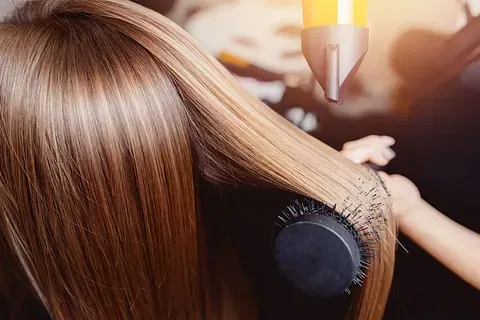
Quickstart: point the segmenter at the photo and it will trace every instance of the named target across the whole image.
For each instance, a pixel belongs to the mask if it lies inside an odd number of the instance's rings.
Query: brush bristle
[[[368,269],[372,267],[371,263],[376,253],[377,244],[379,240],[379,235],[377,231],[373,230],[367,225],[362,225],[365,223],[359,210],[355,210],[349,213],[342,212],[342,213],[337,212],[335,206],[331,207],[318,201],[304,197],[304,198],[293,200],[280,214],[275,222],[276,232],[277,233],[290,224],[295,222],[301,217],[308,215],[325,215],[341,224],[354,238],[358,247],[360,255],[360,267],[355,277],[344,293],[350,294],[355,286],[362,286],[363,280],[367,277]],[[367,217],[367,223],[370,221]]]

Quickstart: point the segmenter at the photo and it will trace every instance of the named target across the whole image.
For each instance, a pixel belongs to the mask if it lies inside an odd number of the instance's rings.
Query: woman
[[[27,3],[0,26],[0,215],[1,252],[11,252],[12,258],[3,254],[2,259],[18,264],[9,273],[20,274],[54,319],[254,319],[261,316],[257,298],[252,293],[256,282],[249,279],[238,258],[229,228],[238,216],[227,210],[213,214],[216,203],[204,194],[208,188],[220,193],[234,191],[242,186],[255,186],[305,195],[332,206],[349,220],[355,211],[361,239],[372,244],[374,252],[364,285],[356,293],[351,315],[359,319],[381,319],[389,291],[394,261],[396,224],[390,210],[388,195],[375,174],[349,161],[337,152],[299,130],[239,87],[230,74],[198,47],[182,29],[158,14],[129,1],[113,0],[42,0]],[[262,214],[243,212],[252,221]]]

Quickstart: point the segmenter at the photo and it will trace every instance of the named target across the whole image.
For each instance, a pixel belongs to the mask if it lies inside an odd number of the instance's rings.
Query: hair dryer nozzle
[[[315,26],[307,28],[302,30],[302,51],[315,77],[324,91],[326,99],[331,102],[342,103],[342,90],[350,81],[353,78],[361,64],[368,49],[369,31],[367,27],[345,24],[336,24],[338,25]]]

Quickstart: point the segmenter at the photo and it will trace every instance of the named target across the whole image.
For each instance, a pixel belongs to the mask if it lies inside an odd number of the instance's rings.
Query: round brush
[[[355,213],[349,214],[339,214],[334,207],[330,207],[320,202],[308,198],[296,199],[283,210],[276,222],[277,228],[274,247],[274,257],[278,269],[285,279],[297,289],[306,294],[319,297],[330,297],[350,292],[353,286],[362,284],[362,280],[366,277],[366,271],[370,266],[370,261],[374,253],[378,235],[367,231],[367,227],[360,224],[359,218]]]

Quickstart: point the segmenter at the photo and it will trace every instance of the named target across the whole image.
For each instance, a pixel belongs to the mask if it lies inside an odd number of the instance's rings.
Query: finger
[[[370,155],[370,150],[366,148],[358,148],[354,149],[344,150],[341,153],[351,161],[355,163],[363,163],[369,161]]]
[[[390,136],[381,136],[381,139],[384,144],[388,146],[393,146],[395,143],[396,142],[394,138]]]
[[[369,158],[370,161],[375,164],[384,166],[388,164],[396,155],[394,151],[392,149],[388,148],[384,148],[382,149],[373,151]]]
[[[391,137],[387,136],[369,136],[364,138],[346,143],[341,151],[341,153],[351,161],[355,163],[364,163],[368,161],[381,166],[387,165],[395,156],[395,152],[387,146],[394,144],[395,140]]]
[[[342,148],[344,150],[348,150],[360,148],[370,148],[372,149],[382,147],[390,147],[395,144],[395,139],[389,136],[379,136],[373,135],[345,143]]]
[[[349,149],[356,148],[362,146],[366,143],[367,144],[369,144],[373,141],[371,140],[375,140],[375,137],[379,138],[378,136],[370,135],[371,136],[364,137],[359,139],[346,142],[342,147],[342,149]]]
[[[384,157],[390,161],[391,160],[396,156],[396,153],[390,148],[384,148],[384,149],[379,152],[384,156]]]
[[[373,149],[364,147],[362,148],[350,149],[346,150],[342,150],[341,153],[351,161],[355,163],[364,163],[370,160],[374,164],[383,166],[389,163],[395,156],[395,152],[389,148],[385,148]]]
[[[387,136],[383,137],[378,137],[374,139],[370,140],[363,141],[361,145],[359,142],[359,146],[364,147],[368,147],[372,149],[391,149],[391,145],[392,147],[395,143],[395,140],[390,137]]]
[[[384,154],[380,153],[377,153],[370,155],[369,160],[371,162],[374,164],[381,166],[386,166],[390,161]]]
[[[342,150],[341,152],[343,156],[344,156],[349,160],[354,163],[359,163],[359,159],[361,159],[362,158],[358,156],[358,150],[351,151],[349,150]]]
[[[384,146],[389,147],[395,144],[395,139],[392,137],[384,135],[385,136],[372,135],[359,140],[358,139],[358,143],[366,144],[370,144],[378,146]]]

